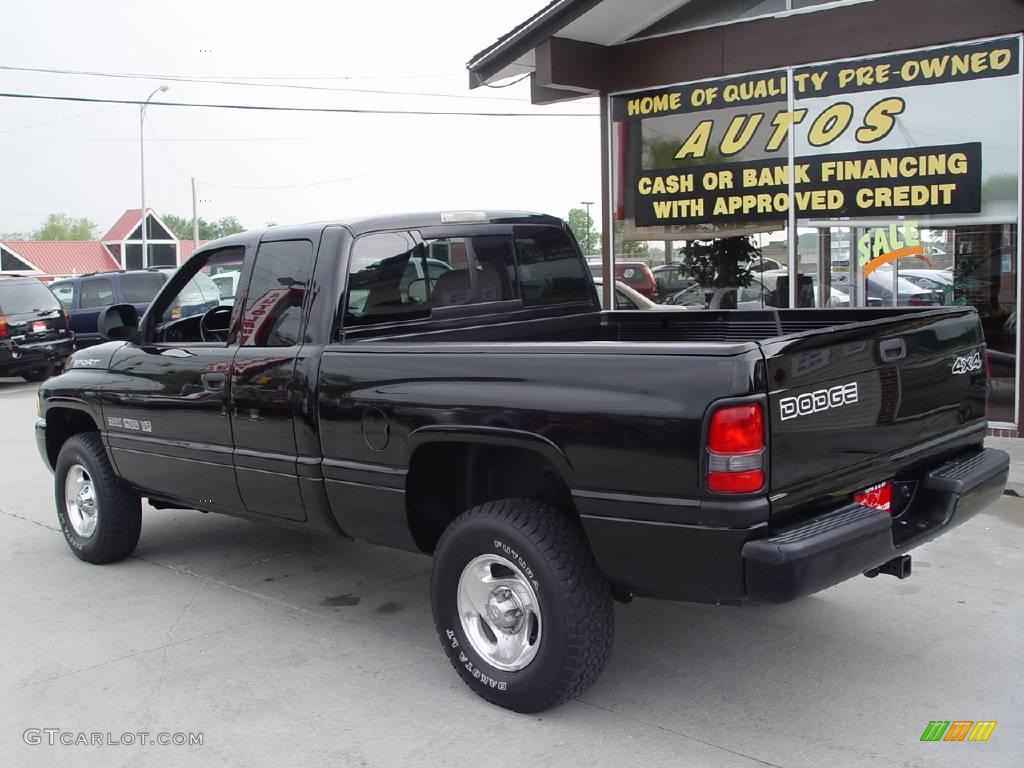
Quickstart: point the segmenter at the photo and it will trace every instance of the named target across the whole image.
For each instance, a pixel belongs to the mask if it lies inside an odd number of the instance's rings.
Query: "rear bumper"
[[[598,503],[584,495],[573,496],[596,561],[609,580],[624,592],[669,599],[735,603],[748,599],[766,602],[783,602],[827,588],[878,566],[947,531],[983,510],[1001,495],[1008,476],[1009,456],[1003,451],[973,448],[922,474],[914,500],[897,519],[884,512],[852,503],[780,530],[765,524],[735,528],[631,519],[605,502]]]
[[[746,542],[742,549],[747,596],[765,602],[783,602],[813,593],[871,569],[938,536],[973,516],[996,500],[1003,491],[1009,471],[1009,458],[1006,453],[991,448],[964,454],[925,475],[920,484],[915,500],[900,518],[894,519],[886,512],[854,504],[827,513],[775,533],[769,537]]]
[[[73,350],[73,337],[70,333],[67,337],[51,341],[29,344],[7,343],[0,345],[0,375],[9,375],[46,365],[53,365],[69,356]]]

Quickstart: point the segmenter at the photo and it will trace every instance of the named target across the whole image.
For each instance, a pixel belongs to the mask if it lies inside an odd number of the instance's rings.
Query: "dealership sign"
[[[678,135],[669,155],[649,161],[663,167],[633,172],[627,182],[636,226],[779,220],[788,217],[792,205],[798,214],[832,218],[969,213],[981,211],[982,147],[981,142],[905,147],[913,143],[899,125],[915,108],[907,88],[1017,75],[1019,68],[1019,43],[1016,38],[869,59],[763,73],[615,97],[612,106],[614,120],[626,124],[679,115],[682,119],[660,123],[656,134]],[[801,148],[796,158],[789,159],[789,143]],[[756,159],[740,160],[742,154]]]

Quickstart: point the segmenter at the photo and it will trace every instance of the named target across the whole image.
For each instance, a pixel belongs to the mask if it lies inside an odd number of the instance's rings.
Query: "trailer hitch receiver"
[[[900,555],[890,560],[875,568],[865,571],[864,575],[869,578],[873,578],[880,574],[885,574],[894,576],[901,580],[910,577],[912,570],[912,560],[910,555]]]

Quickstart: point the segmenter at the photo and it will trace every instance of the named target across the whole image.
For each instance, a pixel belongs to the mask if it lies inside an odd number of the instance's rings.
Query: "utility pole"
[[[192,219],[193,241],[193,248],[198,248],[198,229],[197,206],[196,182],[194,177],[191,178],[192,198]]]
[[[170,87],[164,84],[155,89],[147,98],[140,107],[140,178],[141,200],[141,245],[142,249],[141,260],[141,266],[144,270],[149,266],[148,261],[147,213],[145,191],[144,131],[144,124],[145,110],[152,98],[158,93],[167,91]]]
[[[591,249],[591,240],[592,220],[590,216],[590,207],[595,203],[592,201],[581,201],[581,205],[585,206],[587,219],[586,226],[586,250],[585,255],[590,255]]]

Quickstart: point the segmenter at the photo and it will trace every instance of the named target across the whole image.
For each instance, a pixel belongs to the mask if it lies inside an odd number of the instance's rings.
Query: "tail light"
[[[8,335],[8,327],[6,319],[4,315],[0,314],[0,338],[6,338]]]
[[[707,435],[707,474],[706,483],[709,491],[717,493],[752,493],[761,490],[765,484],[765,440],[763,406],[759,403],[749,403],[722,407],[712,413]]]

